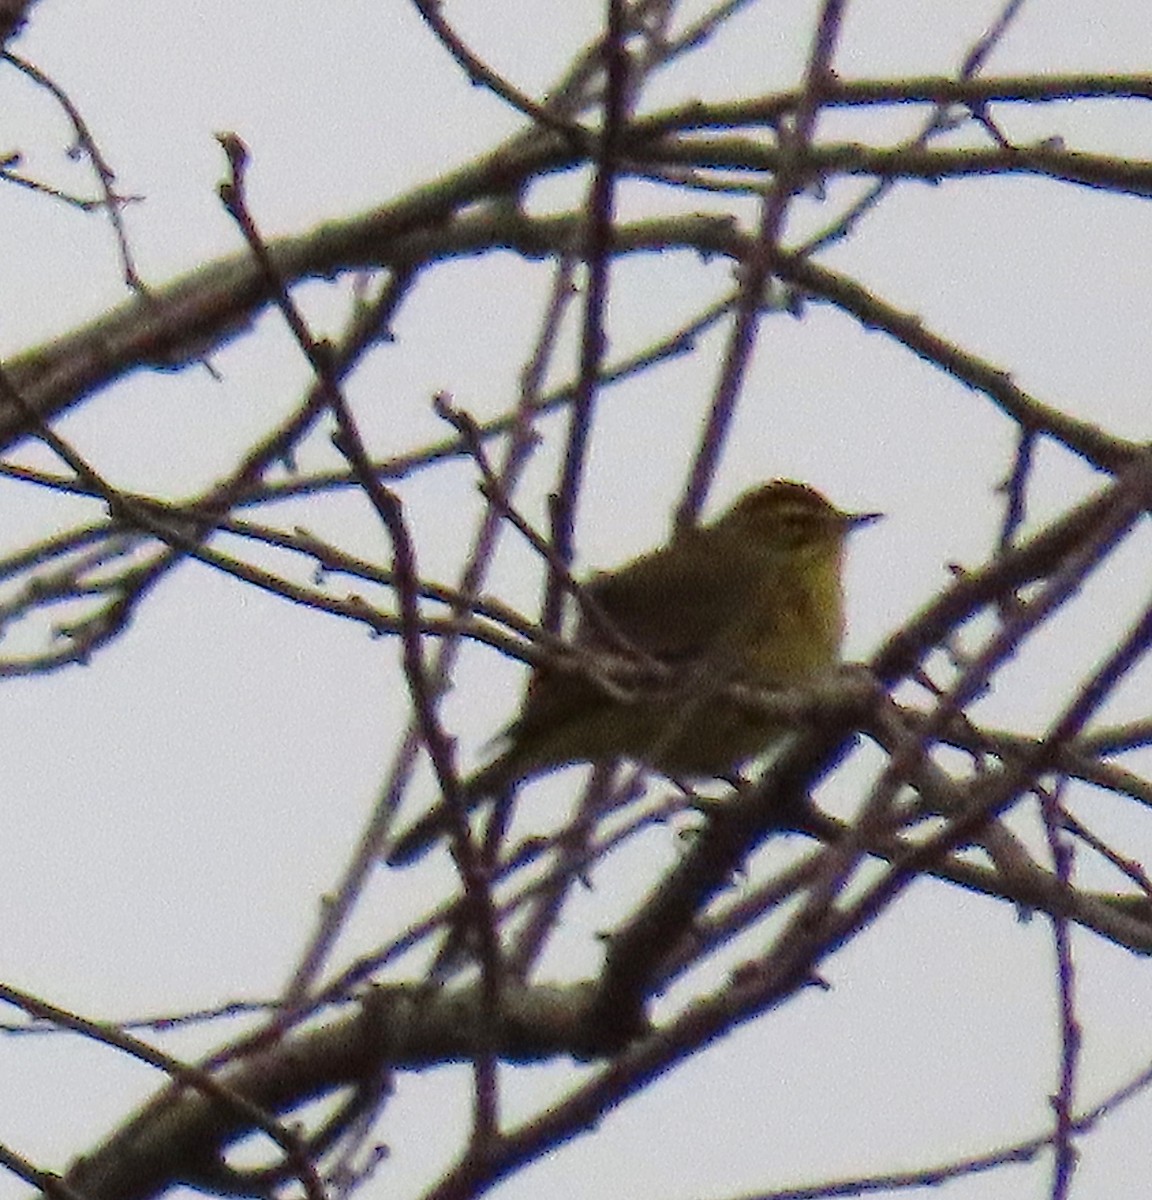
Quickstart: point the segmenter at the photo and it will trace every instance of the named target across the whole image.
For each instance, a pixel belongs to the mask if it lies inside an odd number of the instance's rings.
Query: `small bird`
[[[731,684],[775,690],[803,684],[839,662],[843,630],[841,572],[843,548],[847,533],[880,517],[880,513],[844,513],[809,486],[779,479],[746,492],[712,524],[679,531],[668,544],[611,571],[595,575],[582,587],[590,608],[581,619],[573,641],[580,650],[606,657],[609,678],[611,662],[651,669],[640,685],[607,687],[586,673],[542,666],[533,670],[520,714],[501,735],[502,752],[461,784],[457,803],[466,810],[507,791],[530,776],[573,763],[631,759],[673,778],[723,776],[764,751],[782,730],[780,720],[732,695]],[[399,836],[387,859],[392,866],[414,860],[451,827],[452,811],[442,803]]]

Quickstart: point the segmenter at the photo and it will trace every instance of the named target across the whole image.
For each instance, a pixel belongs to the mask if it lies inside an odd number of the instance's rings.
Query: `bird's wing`
[[[673,666],[688,662],[704,654],[714,640],[716,623],[722,619],[715,598],[716,586],[707,586],[714,564],[707,543],[697,545],[693,534],[687,535],[691,542],[677,542],[678,553],[670,557],[665,549],[653,552],[617,570],[596,575],[583,586],[588,597],[611,628],[636,648]],[[541,667],[532,673],[524,708],[507,733],[521,744],[540,733],[555,729],[605,704],[604,690],[582,675]],[[597,620],[582,616],[574,641],[587,650],[619,654],[624,652],[619,642],[602,633]],[[686,604],[686,597],[697,596],[698,603]]]
[[[720,563],[712,531],[683,533],[674,545],[674,554],[665,549],[646,555],[618,571],[595,577],[587,586],[590,597],[602,613],[627,640],[648,653],[673,665],[706,656],[747,604],[748,573],[734,568],[730,557]],[[577,635],[579,641],[603,642],[585,618]]]
[[[724,636],[746,611],[757,576],[737,547],[726,546],[721,563],[712,530],[683,533],[672,546],[650,553],[617,570],[594,576],[585,586],[588,595],[607,622],[633,646],[672,667],[689,666],[714,654],[731,641]],[[505,733],[514,744],[523,747],[604,706],[606,693],[593,681],[580,675],[541,667],[533,672],[522,712]],[[596,622],[584,616],[576,632],[575,643],[589,650],[622,653],[622,648],[598,630]]]

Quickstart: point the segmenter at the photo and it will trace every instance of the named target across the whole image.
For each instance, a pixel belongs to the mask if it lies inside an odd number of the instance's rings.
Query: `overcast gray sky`
[[[85,667],[0,684],[6,819],[0,845],[1,979],[90,1016],[113,1019],[273,995],[282,987],[369,810],[407,705],[395,645],[187,564],[156,591],[126,633]],[[505,1197],[705,1196],[945,1160],[1046,1130],[1058,1064],[1050,926],[973,895],[923,882],[875,930],[827,963],[827,982],[716,1046],[585,1137],[497,1190]],[[267,235],[296,232],[373,206],[497,144],[520,120],[465,79],[404,3],[230,5],[42,1],[16,51],[51,75],[80,107],[126,191],[144,198],[125,213],[141,274],[157,285],[242,245],[214,190],[226,170],[215,132],[235,130],[251,148],[251,203]],[[768,320],[743,412],[710,507],[776,475],[810,480],[844,507],[885,510],[889,519],[854,543],[849,566],[849,655],[860,658],[948,580],[948,567],[986,554],[1002,511],[994,489],[1011,464],[1012,429],[984,400],[827,308]],[[1148,203],[1035,180],[905,185],[829,261],[1011,374],[1038,397],[1132,438],[1147,438],[1152,246]],[[203,368],[133,377],[69,415],[59,427],[117,485],[179,497],[207,484],[307,388],[308,370],[274,316],[212,358],[219,380]],[[368,427],[399,451],[443,434],[426,401],[442,389],[481,418],[509,406],[547,274],[502,256],[445,267],[400,315],[397,347],[378,353],[352,386]],[[598,434],[578,542],[581,569],[617,564],[663,538],[698,434],[697,416],[721,347],[614,391]],[[126,296],[106,224],[37,195],[0,186],[1,354],[16,353],[91,318]],[[45,1167],[61,1168],[162,1082],[156,1074],[78,1038],[0,1038],[0,1140]],[[1149,594],[1147,534],[1005,678],[982,711],[996,723],[1033,730],[1066,692],[1045,690],[1091,665]],[[1033,0],[989,63],[987,74],[1152,70],[1152,23],[1139,0]],[[954,73],[997,4],[876,0],[852,6],[838,70],[843,77]],[[1080,1096],[1090,1104],[1152,1057],[1152,976],[1133,955],[1076,932],[1085,1043]],[[812,4],[766,3],[660,81],[646,104],[782,90],[796,80]],[[530,94],[542,91],[595,30],[600,5],[463,0],[443,6],[477,50]],[[466,1118],[471,1079],[456,1068],[403,1082],[383,1133],[396,1153],[368,1194],[405,1194],[453,1149],[451,1115]],[[640,346],[730,277],[727,265],[668,258],[625,265],[614,275],[610,335],[614,354]],[[49,100],[10,70],[0,71],[1,151],[20,150],[31,173],[80,192],[92,190],[84,164],[66,161],[69,132]],[[1131,103],[1002,112],[1009,135],[1148,158],[1152,116]],[[478,507],[465,467],[403,485],[427,575],[449,579]],[[1086,1145],[1075,1194],[1121,1200],[1148,1194],[1148,1097],[1113,1117]],[[514,704],[520,677],[473,650],[446,711],[471,759]],[[378,881],[347,948],[371,945],[445,885],[445,864]],[[0,483],[0,544],[6,550],[68,518],[66,504]],[[381,558],[387,543],[357,502],[327,499],[290,517]],[[1051,452],[1037,474],[1037,517],[1094,485],[1085,467]],[[1103,795],[1091,798],[1093,820],[1138,860],[1152,852],[1149,826]],[[577,977],[599,954],[595,896],[570,914],[571,940],[554,973]],[[1022,1169],[949,1186],[955,1196],[1041,1197],[1047,1172]],[[568,1077],[568,1067],[508,1072],[513,1113]],[[301,292],[311,315],[333,327],[346,308],[348,285],[313,284]],[[535,593],[509,558],[493,581],[526,607]],[[506,670],[506,709],[474,701],[482,677]],[[1132,715],[1151,681],[1145,670],[1124,689]],[[439,1132],[439,1149],[413,1154],[414,1130]],[[165,1044],[188,1054],[207,1043],[200,1031]],[[26,1189],[0,1174],[0,1200]],[[672,833],[644,853],[674,855]],[[16,457],[47,465],[47,452],[31,447]],[[640,190],[624,196],[625,213],[645,205]]]

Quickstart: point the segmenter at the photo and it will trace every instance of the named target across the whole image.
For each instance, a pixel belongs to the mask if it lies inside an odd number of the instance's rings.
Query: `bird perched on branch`
[[[713,523],[678,532],[667,545],[641,556],[618,569],[593,576],[582,588],[585,607],[574,642],[585,657],[570,669],[543,666],[533,671],[519,716],[504,730],[496,758],[462,783],[456,802],[463,812],[532,776],[571,763],[632,759],[673,778],[714,778],[731,772],[766,749],[782,730],[779,717],[739,696],[739,688],[778,689],[804,684],[839,662],[843,628],[841,574],[843,546],[848,534],[881,514],[843,512],[805,484],[777,480],[747,492]],[[416,858],[452,826],[452,810],[442,802],[397,839],[387,861],[396,866]]]

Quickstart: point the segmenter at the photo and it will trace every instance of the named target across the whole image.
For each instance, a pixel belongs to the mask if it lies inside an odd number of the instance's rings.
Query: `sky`
[[[7,813],[0,849],[0,900],[7,917],[0,979],[95,1018],[119,1019],[272,996],[284,985],[370,810],[407,708],[396,645],[188,564],[160,586],[124,634],[85,666],[0,683]],[[577,1141],[495,1190],[498,1196],[713,1196],[948,1160],[1046,1130],[1057,1067],[1052,933],[1046,921],[935,883],[920,883],[880,926],[826,963],[827,982],[726,1039]],[[407,5],[345,0],[328,6],[199,4],[192,6],[42,0],[15,50],[69,91],[116,171],[139,272],[156,285],[242,247],[215,191],[226,169],[215,134],[234,130],[251,149],[250,203],[269,237],[364,211],[483,153],[520,128],[520,117],[465,79]],[[846,508],[884,510],[887,520],[859,536],[848,560],[849,658],[863,658],[950,579],[950,564],[978,564],[994,542],[1013,429],[979,396],[827,307],[767,319],[743,406],[708,508],[776,475],[809,480]],[[826,260],[1010,374],[1039,398],[1131,438],[1147,440],[1151,246],[1147,202],[1020,178],[904,185]],[[208,484],[307,388],[308,370],[274,316],[197,368],[130,377],[66,416],[58,427],[117,486],[177,498]],[[395,452],[444,436],[427,400],[441,389],[480,418],[508,408],[548,278],[544,269],[500,254],[440,268],[400,314],[395,345],[375,354],[349,390],[368,431]],[[613,390],[595,439],[577,546],[580,570],[619,564],[666,536],[722,344],[713,334],[696,355]],[[107,224],[39,195],[0,185],[0,263],[6,296],[0,354],[22,352],[127,298]],[[75,1037],[0,1037],[0,1141],[51,1169],[94,1143],[161,1082],[153,1072]],[[1148,534],[1142,530],[1109,570],[1003,677],[979,710],[991,723],[1035,730],[1148,599]],[[1148,70],[1152,30],[1137,0],[1032,0],[988,63],[987,74]],[[953,73],[998,6],[937,0],[851,4],[836,70],[845,78]],[[645,107],[784,89],[796,81],[812,5],[793,0],[754,8],[654,86]],[[1075,938],[1085,1040],[1080,1098],[1092,1103],[1152,1058],[1147,964],[1080,930]],[[599,5],[458,0],[443,9],[476,51],[530,94],[541,95],[596,28]],[[472,1085],[462,1068],[404,1079],[383,1131],[395,1158],[366,1193],[413,1194],[448,1155]],[[609,342],[615,355],[642,346],[731,280],[728,266],[668,254],[614,271]],[[4,151],[19,149],[27,172],[82,193],[93,184],[52,101],[9,67],[0,72]],[[1134,102],[997,111],[1011,137],[1147,158],[1152,116]],[[472,477],[463,466],[413,477],[400,487],[428,577],[450,579],[478,508]],[[1074,1195],[1146,1195],[1149,1098],[1140,1097],[1085,1143]],[[480,651],[467,653],[444,713],[472,759],[514,706],[520,676]],[[381,872],[343,952],[369,945],[447,886],[444,862],[396,879]],[[329,497],[275,514],[382,560],[387,542],[355,500]],[[2,552],[76,517],[74,505],[4,482],[0,494]],[[623,877],[575,906],[550,972],[569,979],[596,966],[599,900],[641,882]],[[1045,450],[1036,475],[1032,515],[1042,520],[1099,483],[1081,463]],[[1152,849],[1147,821],[1105,794],[1087,793],[1084,811],[1139,861]],[[949,1185],[948,1196],[1045,1196],[1046,1170],[1020,1168]],[[508,1071],[509,1106],[526,1111],[572,1078],[568,1065]],[[310,317],[333,331],[347,307],[348,283],[314,282],[299,292]],[[535,588],[514,551],[498,562],[491,588],[528,607]],[[546,447],[527,474],[527,494],[542,494],[556,459]],[[1131,680],[1110,716],[1138,714],[1148,672]],[[223,1034],[216,1029],[180,1034],[164,1045],[189,1055]],[[839,194],[800,202],[796,220],[818,226]],[[873,135],[876,116],[830,122],[844,141]],[[44,626],[9,630],[0,651],[26,652]],[[621,196],[626,216],[664,202],[639,186]],[[575,180],[555,179],[541,194],[559,204],[580,194]],[[43,448],[20,447],[15,461],[50,463]],[[907,113],[882,128],[894,139],[915,126]],[[667,841],[644,848],[659,863],[676,853]],[[0,1175],[0,1200],[27,1190]],[[499,706],[477,700],[498,679]]]

